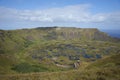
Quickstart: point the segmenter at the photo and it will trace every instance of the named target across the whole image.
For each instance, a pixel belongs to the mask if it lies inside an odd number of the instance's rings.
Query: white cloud
[[[1,13],[0,11],[1,16],[0,18],[6,18],[11,19],[9,18],[13,19],[20,20],[18,19],[23,20],[38,21],[43,22],[41,21],[46,22],[57,22],[55,21],[60,22],[88,22],[93,20],[94,22],[94,20],[99,21],[103,20],[103,18],[101,19],[102,16],[92,16],[88,11],[90,5],[86,4],[82,4],[84,5],[78,5],[68,6],[60,8],[54,8],[42,10],[18,10],[7,8],[2,8],[4,7],[0,8]]]
[[[23,21],[42,22],[40,23],[44,22],[48,22],[52,23],[57,22],[61,23],[65,22],[74,23],[105,23],[103,24],[107,23],[111,24],[112,23],[119,23],[120,21],[120,12],[103,13],[92,14],[92,12],[90,12],[90,10],[91,6],[88,4],[81,4],[83,5],[79,4],[81,5],[75,5],[67,6],[59,8],[53,8],[42,10],[20,10],[8,8],[2,7],[0,7],[0,21]]]

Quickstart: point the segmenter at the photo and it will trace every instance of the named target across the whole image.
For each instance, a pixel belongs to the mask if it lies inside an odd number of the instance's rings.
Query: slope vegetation
[[[20,74],[6,75],[0,76],[1,80],[69,80],[67,79],[72,80],[119,80],[120,78],[119,73],[120,75],[120,68],[119,70],[120,64],[120,57],[119,59],[120,55],[120,54],[116,54],[118,55],[114,55],[110,57],[105,58],[101,60],[99,60],[89,65],[83,69],[82,70],[80,69],[68,71],[56,72],[49,72],[51,73],[45,72],[38,73],[24,74]]]
[[[118,70],[119,65],[119,61],[118,57],[120,52],[120,40],[115,38],[110,37],[110,36],[105,33],[98,30],[98,29],[91,28],[82,29],[84,28],[79,28],[51,27],[53,28],[47,27],[42,27],[44,28],[39,27],[39,28],[30,29],[12,30],[0,30],[0,79],[6,80],[10,79],[11,80],[27,80],[25,79],[32,80],[68,80],[69,76],[70,80],[105,80],[110,79],[112,80],[112,77],[109,76],[112,75],[114,80],[115,78],[116,80],[119,78],[118,74],[119,68]],[[115,77],[114,72],[115,70],[117,75]]]

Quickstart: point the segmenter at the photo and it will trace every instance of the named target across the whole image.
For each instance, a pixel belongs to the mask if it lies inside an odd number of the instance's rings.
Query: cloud
[[[1,12],[0,13],[1,17],[0,18],[4,19],[8,19],[23,20],[35,21],[46,22],[88,22],[97,21],[95,22],[103,21],[105,19],[104,16],[98,15],[90,15],[92,14],[88,11],[90,6],[89,4],[85,4],[81,5],[77,5],[67,6],[60,8],[53,8],[42,10],[18,10],[14,9],[6,8],[1,7],[0,10]]]
[[[64,22],[69,22],[67,21],[73,22],[77,22],[82,21],[85,16],[86,18],[88,14],[85,14],[88,12],[86,12],[89,5],[76,5],[72,6],[68,6],[60,8],[54,8],[43,10],[37,10],[33,11],[29,10],[30,11],[26,10],[25,10],[18,14],[21,16],[18,16],[22,19],[34,21],[38,21],[43,22],[41,21],[46,22],[57,22],[55,21]]]
[[[120,20],[120,12],[103,13],[98,13],[94,14],[90,11],[91,7],[91,5],[89,4],[81,4],[79,5],[73,5],[57,8],[53,8],[41,10],[19,10],[10,8],[0,7],[0,21],[2,22],[9,21],[7,22],[24,21],[22,22],[27,21],[36,22],[45,23],[43,22],[52,23],[70,23],[68,24],[73,23],[98,23],[109,24],[113,23],[114,25],[114,23],[119,24]]]

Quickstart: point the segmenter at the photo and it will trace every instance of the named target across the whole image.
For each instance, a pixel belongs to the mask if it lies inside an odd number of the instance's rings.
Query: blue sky
[[[0,29],[12,29],[31,28],[37,27],[56,26],[62,26],[75,27],[90,28],[109,29],[113,29],[120,30],[120,0],[0,0]]]

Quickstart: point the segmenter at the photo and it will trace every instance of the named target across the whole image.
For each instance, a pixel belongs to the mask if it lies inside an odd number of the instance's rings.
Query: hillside
[[[119,59],[120,55],[120,54],[116,54],[118,55],[113,55],[109,57],[99,60],[89,65],[85,68],[81,70],[81,68],[76,70],[65,71],[59,72],[49,72],[51,73],[45,72],[38,73],[24,74],[20,74],[6,75],[2,75],[0,76],[1,80],[62,80],[60,79],[65,80],[69,80],[67,79],[72,80],[119,80],[120,78],[119,73],[120,75],[120,68],[119,70],[120,64],[120,57]]]
[[[44,28],[40,27],[42,28],[29,29],[13,30],[0,30],[0,44],[1,48],[0,49],[0,53],[7,53],[7,52],[11,53],[15,53],[20,50],[27,47],[32,44],[37,42],[41,43],[42,41],[57,40],[81,40],[79,41],[83,40],[86,41],[90,40],[107,41],[119,41],[119,39],[112,38],[105,33],[103,32],[101,32],[97,29],[93,29],[85,28],[87,29],[81,28],[67,28],[51,27],[53,28],[47,27]]]
[[[23,74],[29,75],[27,73],[35,75],[38,73],[37,75],[45,73],[44,74],[44,76],[51,75],[55,74],[56,76],[59,75],[64,76],[60,74],[69,74],[68,75],[68,76],[73,75],[70,80],[73,80],[78,77],[79,79],[79,76],[74,74],[81,74],[81,73],[81,69],[85,70],[82,73],[83,74],[87,74],[86,70],[90,71],[92,70],[94,75],[95,74],[96,75],[95,71],[92,68],[100,70],[104,67],[94,67],[94,65],[102,65],[106,64],[98,61],[103,59],[103,62],[107,61],[106,57],[108,57],[112,55],[119,55],[120,51],[120,41],[119,39],[110,37],[109,35],[94,28],[79,28],[53,27],[37,27],[39,28],[30,29],[10,30],[0,30],[0,75],[15,75],[21,73],[18,77],[23,76],[25,75]],[[84,69],[88,64],[89,68]],[[36,76],[41,78],[43,77],[41,76]],[[50,79],[54,80],[51,76]],[[116,62],[117,57],[114,61]],[[67,76],[65,76],[66,78],[67,80]],[[5,78],[8,79],[8,78],[9,77]],[[59,79],[60,78],[56,79],[59,80]],[[88,74],[90,73],[89,71]]]

